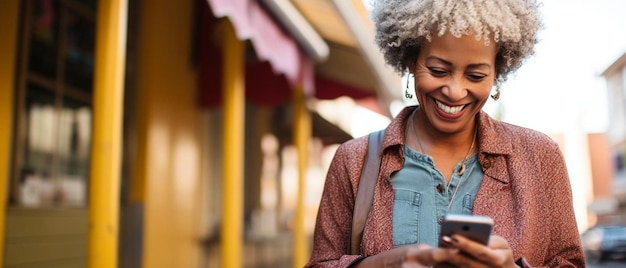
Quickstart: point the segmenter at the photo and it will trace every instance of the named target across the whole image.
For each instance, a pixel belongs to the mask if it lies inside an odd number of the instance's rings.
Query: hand
[[[424,244],[412,246],[407,247],[407,250],[403,258],[402,258],[399,266],[393,266],[396,267],[408,268],[411,267],[431,267],[435,265],[440,264],[451,259],[455,256],[460,254],[458,249],[454,248],[434,248],[428,245]]]
[[[518,267],[514,262],[512,251],[507,241],[500,236],[492,235],[487,246],[478,243],[459,235],[454,235],[443,239],[455,248],[460,250],[461,252],[450,259],[447,262],[457,267],[500,267],[505,268],[514,267]]]
[[[459,250],[452,248],[435,248],[425,244],[420,244],[418,245],[413,245],[396,248],[364,259],[360,262],[354,265],[354,267],[394,267],[407,268],[412,267],[416,268],[425,267],[431,267],[434,265],[442,263],[451,259],[459,254]]]

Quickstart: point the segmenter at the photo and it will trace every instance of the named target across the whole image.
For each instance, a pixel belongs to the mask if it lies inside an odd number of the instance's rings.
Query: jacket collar
[[[513,144],[506,124],[496,120],[491,117],[484,111],[480,111],[477,115],[479,154],[479,161],[486,176],[491,177],[504,183],[508,183],[509,179],[506,162],[506,158],[513,152]],[[386,151],[393,146],[400,146],[400,150],[392,150],[399,154],[403,154],[403,148],[405,143],[406,127],[409,117],[418,106],[410,106],[405,108],[396,116],[385,130],[383,142],[383,150]],[[403,159],[403,155],[397,156]]]
[[[508,155],[513,153],[511,137],[507,134],[508,130],[504,127],[504,123],[497,121],[489,116],[486,112],[482,111],[477,115],[479,131],[478,129],[479,146],[480,144],[479,150],[481,154]]]
[[[385,130],[385,133],[383,141],[383,149],[387,151],[388,147],[398,145],[405,145],[405,140],[406,132],[405,130],[407,125],[408,119],[413,112],[418,106],[411,106],[403,109],[392,121]]]
[[[509,183],[509,177],[507,160],[513,151],[513,141],[506,124],[491,118],[486,112],[482,111],[477,115],[479,131],[479,162],[486,177],[490,177],[503,183]]]

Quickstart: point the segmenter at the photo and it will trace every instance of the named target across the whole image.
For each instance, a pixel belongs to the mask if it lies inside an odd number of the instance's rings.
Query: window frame
[[[29,86],[33,85],[50,92],[54,95],[54,117],[57,122],[54,128],[55,145],[51,152],[51,171],[50,178],[55,188],[59,187],[60,179],[60,157],[59,134],[61,130],[59,120],[63,111],[65,99],[84,104],[93,111],[93,87],[86,89],[67,84],[65,80],[66,74],[66,65],[68,46],[64,41],[67,37],[70,25],[69,16],[77,16],[86,20],[93,25],[93,33],[95,37],[96,25],[96,1],[86,4],[77,0],[55,0],[51,1],[56,13],[58,26],[54,26],[56,48],[54,73],[52,77],[29,70],[29,64],[31,52],[31,42],[33,38],[33,27],[35,0],[28,0],[21,3],[20,12],[19,46],[16,73],[15,96],[13,160],[11,167],[10,178],[9,199],[8,206],[12,207],[45,208],[58,208],[67,207],[67,205],[55,203],[32,206],[21,205],[22,196],[21,194],[22,178],[24,174],[25,155],[28,150],[27,137],[30,131],[27,125],[29,113],[26,102],[28,97]],[[70,207],[87,207],[89,175],[87,170],[84,186],[84,201],[79,205],[70,205]],[[89,143],[92,143],[93,131],[93,123],[90,124]],[[88,169],[91,156],[88,151],[86,164]],[[92,51],[96,52],[94,39]],[[91,80],[93,84],[93,70]],[[91,144],[88,145],[90,152]],[[93,119],[93,112],[90,118]]]

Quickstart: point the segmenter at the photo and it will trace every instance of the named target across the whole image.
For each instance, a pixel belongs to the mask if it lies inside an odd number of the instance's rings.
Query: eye
[[[466,75],[470,81],[477,82],[479,82],[483,80],[487,75],[479,73],[471,73]]]
[[[433,76],[438,77],[442,77],[446,75],[447,73],[447,71],[443,69],[439,68],[429,67],[428,69]]]

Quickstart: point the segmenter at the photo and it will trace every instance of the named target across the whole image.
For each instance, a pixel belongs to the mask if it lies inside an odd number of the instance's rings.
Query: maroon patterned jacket
[[[492,216],[495,222],[493,233],[504,237],[510,244],[515,259],[523,258],[528,265],[535,267],[584,267],[584,257],[573,209],[571,188],[564,160],[556,143],[547,136],[536,131],[497,121],[482,112],[477,115],[478,123],[479,162],[485,175],[475,199],[473,214]],[[367,147],[367,136],[343,143],[337,151],[328,172],[318,213],[314,235],[314,244],[311,258],[306,267],[346,267],[361,256],[347,255],[353,209],[361,171]],[[384,138],[380,172],[375,190],[372,208],[365,226],[361,250],[366,257],[393,249],[392,216],[394,193],[390,179],[392,173],[401,169],[404,161],[403,152],[406,121],[415,107],[407,107],[396,117],[386,129]]]

